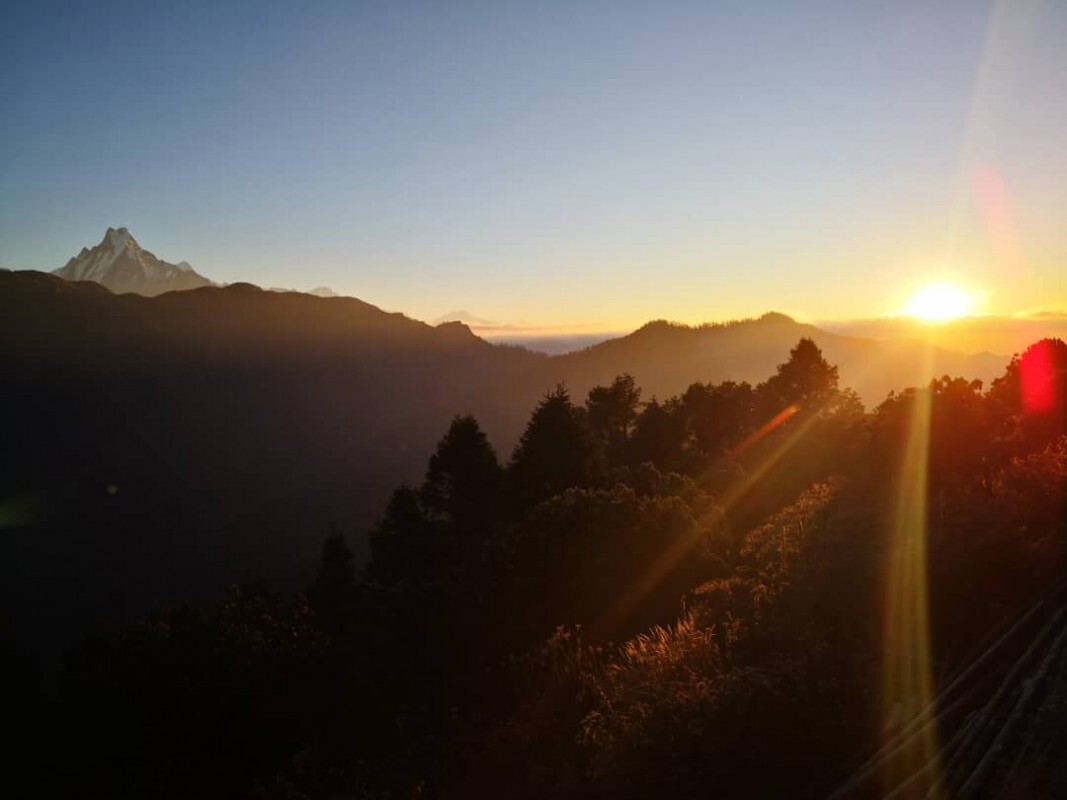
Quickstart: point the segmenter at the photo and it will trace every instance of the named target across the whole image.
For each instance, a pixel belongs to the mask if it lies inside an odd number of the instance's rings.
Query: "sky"
[[[955,281],[977,297],[976,312],[1004,314],[1067,309],[1067,8],[1061,0],[898,2],[434,2],[16,2],[0,0],[0,268],[53,270],[112,227],[126,226],[142,245],[168,261],[184,260],[215,281],[308,289],[321,285],[424,320],[458,309],[497,323],[572,331],[625,330],[659,317],[693,324],[783,311],[803,319],[858,318],[896,313],[918,287],[935,280]]]

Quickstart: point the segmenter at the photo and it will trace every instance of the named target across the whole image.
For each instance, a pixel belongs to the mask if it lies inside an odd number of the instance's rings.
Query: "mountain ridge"
[[[692,384],[766,380],[803,335],[813,337],[829,362],[840,366],[840,385],[857,389],[869,406],[884,399],[889,390],[924,384],[944,373],[988,380],[1003,371],[1008,359],[980,360],[945,352],[925,362],[915,347],[835,336],[780,315],[696,328],[660,322],[568,355],[551,356],[487,342],[460,321],[432,325],[360,300],[268,291],[246,283],[210,286],[146,297],[40,272],[0,272],[0,365],[13,390],[0,394],[0,414],[12,421],[0,477],[4,497],[42,497],[53,522],[5,533],[9,564],[27,565],[23,577],[39,573],[79,586],[85,577],[54,561],[50,530],[65,547],[81,547],[100,580],[100,596],[84,603],[87,616],[108,606],[112,586],[130,594],[123,608],[137,613],[189,594],[183,574],[196,575],[201,598],[241,577],[233,570],[249,567],[282,588],[298,587],[313,567],[323,533],[333,525],[358,533],[368,528],[397,484],[419,480],[430,452],[455,414],[473,414],[503,459],[511,453],[536,402],[562,382],[579,404],[590,389],[629,372],[646,400],[680,395]],[[60,604],[43,610],[41,631],[63,624],[89,625]],[[84,542],[75,535],[83,519],[94,518],[105,539]],[[19,591],[35,596],[36,580],[20,584]]]
[[[85,296],[110,305],[107,314],[72,327],[117,332],[125,323],[130,340],[140,340],[146,330],[170,348],[195,343],[198,350],[209,354],[213,347],[263,354],[263,346],[278,348],[279,353],[298,348],[348,349],[362,353],[373,347],[445,350],[456,347],[472,352],[507,351],[513,367],[503,370],[508,386],[493,386],[493,391],[514,398],[525,392],[527,406],[546,388],[564,381],[577,395],[624,372],[632,374],[649,396],[667,397],[684,391],[692,382],[747,381],[763,381],[801,336],[813,339],[829,360],[840,367],[842,385],[855,389],[868,406],[882,401],[890,390],[924,384],[946,373],[989,381],[1003,370],[1009,357],[990,353],[966,354],[909,339],[882,340],[827,331],[774,311],[760,317],[694,326],[653,319],[631,333],[564,354],[547,356],[516,346],[504,346],[486,341],[463,322],[427,323],[353,297],[326,298],[302,292],[275,292],[247,283],[208,285],[156,297],[114,293],[94,281],[60,282],[55,273],[9,272],[0,278],[1,300],[11,320],[24,316],[21,303],[10,301],[14,295],[56,294],[75,316],[91,313],[73,298]],[[50,342],[63,339],[63,330],[48,321],[54,313],[21,320],[24,335],[37,328],[36,345],[47,350]],[[511,442],[513,431],[503,430],[502,441]],[[482,375],[491,384],[497,383],[493,375]]]

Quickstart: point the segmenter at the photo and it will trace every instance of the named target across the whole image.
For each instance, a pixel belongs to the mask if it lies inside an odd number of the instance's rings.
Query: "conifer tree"
[[[453,533],[463,536],[485,536],[498,518],[502,472],[495,453],[473,415],[456,416],[429,461],[425,480],[420,495],[422,505],[430,519],[443,523]]]
[[[590,390],[586,402],[586,407],[591,434],[603,467],[620,466],[623,462],[627,442],[638,413],[641,391],[635,384],[634,378],[627,373],[616,377],[610,386],[597,386]]]
[[[795,405],[800,411],[816,412],[838,392],[838,369],[826,361],[820,349],[811,338],[800,338],[797,345],[791,349],[789,360],[777,367],[777,373],[757,388],[764,416],[768,413],[775,414],[785,408]]]
[[[513,456],[510,468],[510,475],[516,501],[520,509],[528,508],[571,487],[584,485],[588,481],[592,449],[585,411],[574,406],[565,387],[561,383],[555,390],[546,394],[532,414]]]

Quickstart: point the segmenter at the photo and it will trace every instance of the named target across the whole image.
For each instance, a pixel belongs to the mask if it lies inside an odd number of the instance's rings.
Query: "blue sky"
[[[771,308],[812,319],[888,314],[929,279],[956,280],[982,296],[983,310],[1002,312],[1064,307],[1067,289],[1067,3],[863,2],[836,3],[270,3],[3,3],[0,27],[0,267],[50,269],[101,238],[105,227],[125,225],[146,248],[171,261],[187,260],[211,279],[308,288],[320,284],[423,319],[458,308],[501,322],[622,329],[659,316],[693,323],[756,314]]]

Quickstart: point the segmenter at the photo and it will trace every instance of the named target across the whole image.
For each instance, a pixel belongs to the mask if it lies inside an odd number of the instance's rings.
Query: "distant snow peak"
[[[71,281],[92,281],[103,285],[115,293],[134,293],[146,295],[155,295],[170,291],[196,288],[211,285],[211,281],[200,275],[185,261],[175,264],[163,261],[150,252],[143,249],[125,227],[114,228],[109,227],[98,245],[90,249],[84,248],[63,267],[53,273]]]
[[[435,326],[448,322],[452,322],[457,321],[462,322],[469,326],[480,327],[495,327],[500,325],[500,323],[487,319],[474,316],[468,310],[454,310],[429,321],[428,324]]]

